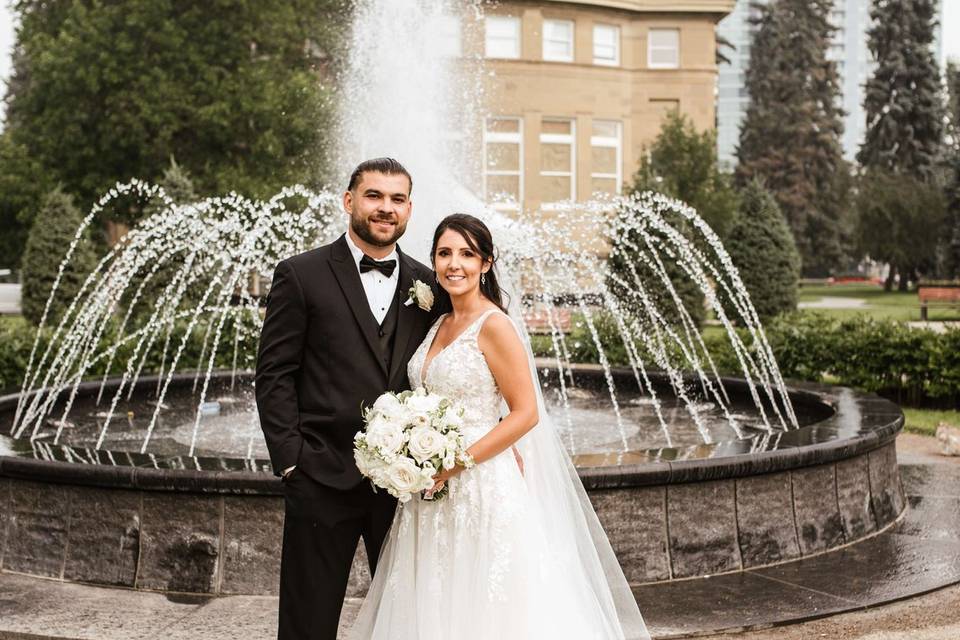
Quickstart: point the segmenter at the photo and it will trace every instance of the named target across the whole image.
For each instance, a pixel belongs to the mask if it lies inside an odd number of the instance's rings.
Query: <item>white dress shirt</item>
[[[360,279],[363,286],[370,309],[379,325],[383,322],[393,301],[399,281],[399,273],[400,269],[398,253],[395,248],[388,256],[377,261],[395,260],[398,264],[389,278],[376,270],[371,270],[360,274]],[[354,242],[348,232],[345,237],[352,256],[359,273],[359,265],[364,253]]]

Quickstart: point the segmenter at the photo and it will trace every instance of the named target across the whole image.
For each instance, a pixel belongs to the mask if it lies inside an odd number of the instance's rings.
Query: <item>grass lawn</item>
[[[919,301],[916,292],[901,293],[897,291],[885,292],[881,286],[859,283],[849,284],[802,286],[799,291],[799,302],[816,302],[825,297],[855,298],[865,300],[866,304],[863,308],[849,309],[804,309],[805,312],[821,312],[842,319],[859,314],[867,314],[874,318],[904,321],[920,321]],[[928,316],[929,320],[942,321],[960,321],[960,307],[956,308],[930,308]]]
[[[905,420],[905,431],[923,435],[933,436],[939,423],[944,422],[956,427],[960,427],[960,411],[952,410],[932,410],[924,409],[904,408]]]

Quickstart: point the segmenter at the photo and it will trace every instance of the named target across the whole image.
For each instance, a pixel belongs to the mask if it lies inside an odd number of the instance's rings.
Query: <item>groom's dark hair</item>
[[[369,172],[383,173],[389,175],[402,175],[406,176],[409,182],[408,196],[412,189],[412,178],[409,173],[401,163],[394,159],[389,157],[382,157],[367,160],[360,163],[354,170],[351,175],[347,190],[352,191],[356,189],[364,173]]]

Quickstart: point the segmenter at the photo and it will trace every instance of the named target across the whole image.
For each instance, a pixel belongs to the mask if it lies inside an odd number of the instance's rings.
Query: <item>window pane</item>
[[[572,179],[568,176],[541,176],[541,189],[542,197],[544,202],[554,202],[571,199],[572,195],[571,191]]]
[[[677,68],[679,65],[679,30],[675,29],[650,29],[649,34],[648,63],[650,67],[664,67]]]
[[[615,121],[593,120],[593,136],[619,139],[619,123]]]
[[[571,145],[567,144],[541,144],[541,171],[558,171],[567,172],[571,171],[572,161],[572,152]]]
[[[616,174],[617,168],[616,149],[612,147],[597,147],[591,147],[592,173],[601,173]]]
[[[495,175],[493,176],[487,176],[487,197],[491,199],[498,196],[506,196],[518,202],[520,199],[520,176],[501,176]]]
[[[492,142],[487,144],[487,169],[497,171],[519,171],[519,145],[514,143],[498,143]]]
[[[513,119],[487,119],[487,131],[494,133],[518,133],[520,124],[519,120]]]
[[[655,48],[662,48],[677,49],[679,40],[679,31],[675,29],[650,29],[650,38],[651,46]]]
[[[603,25],[599,24],[594,26],[593,38],[594,54],[594,62],[600,64],[619,64],[619,27],[608,25]]]
[[[542,120],[542,133],[547,134],[570,134],[572,122],[568,120]]]
[[[574,26],[572,21],[564,20],[545,20],[543,24],[543,56],[544,60],[561,61],[573,61],[573,38]]]
[[[434,30],[438,38],[440,54],[449,57],[458,57],[462,54],[460,20],[455,16],[439,16]]]
[[[612,178],[593,178],[591,181],[591,193],[603,193],[613,195],[617,195],[616,183],[616,179]]]
[[[520,53],[520,23],[518,18],[503,16],[487,16],[485,20],[486,34],[485,42],[486,56],[494,58],[518,58]]]

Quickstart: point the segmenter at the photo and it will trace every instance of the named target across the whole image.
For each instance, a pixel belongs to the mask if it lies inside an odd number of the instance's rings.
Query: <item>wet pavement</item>
[[[911,597],[960,582],[960,464],[947,461],[901,465],[901,475],[910,506],[903,517],[885,531],[849,547],[781,565],[718,576],[640,586],[634,590],[655,638],[669,638],[763,628],[870,608]],[[0,575],[0,640],[54,638],[112,640],[202,638],[275,638],[276,599],[268,596],[188,597],[71,584],[6,573]],[[923,638],[954,638],[957,625],[948,620],[939,627],[946,635],[924,634]],[[862,637],[819,630],[795,637]],[[350,600],[344,610],[344,626],[354,617],[359,601]],[[830,621],[806,624],[829,630]],[[747,637],[763,638],[762,632],[750,632]],[[902,456],[911,461],[929,460],[929,455],[914,459]],[[960,615],[953,605],[954,622]],[[871,614],[860,614],[856,614],[869,621]],[[888,637],[870,635],[870,640]],[[941,594],[926,597],[944,599]]]

